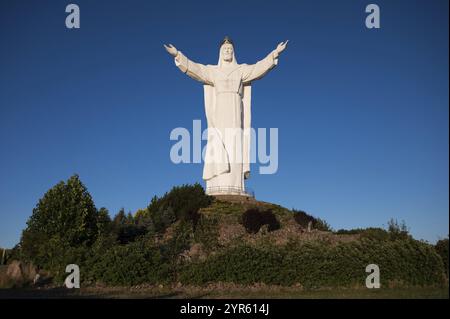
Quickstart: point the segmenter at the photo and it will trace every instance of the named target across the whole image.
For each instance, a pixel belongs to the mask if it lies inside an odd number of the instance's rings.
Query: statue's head
[[[231,62],[235,62],[234,53],[234,49],[232,40],[227,36],[222,40],[220,47],[220,58],[221,56],[219,63],[222,61]]]
[[[234,53],[233,45],[231,44],[226,43],[221,46],[222,56],[224,61],[231,62],[233,59],[233,51]]]

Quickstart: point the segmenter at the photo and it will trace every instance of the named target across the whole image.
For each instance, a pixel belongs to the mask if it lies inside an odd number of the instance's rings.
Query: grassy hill
[[[374,228],[333,231],[327,223],[302,211],[291,210],[275,204],[241,198],[230,198],[226,201],[206,196],[201,185],[175,187],[160,198],[154,197],[147,207],[127,215],[122,209],[112,220],[104,208],[97,210],[85,188],[75,175],[67,184],[61,183],[47,193],[34,210],[19,246],[12,253],[12,258],[35,264],[53,281],[53,285],[61,285],[66,275],[64,266],[74,263],[80,266],[82,287],[127,287],[140,286],[161,287],[207,289],[211,287],[242,287],[243,291],[257,286],[268,292],[269,287],[283,287],[301,291],[315,289],[366,289],[366,266],[373,263],[379,266],[382,287],[401,289],[424,287],[440,289],[448,285],[448,240],[436,246],[412,238],[404,225],[391,221],[388,229]],[[65,214],[76,217],[85,216],[86,220],[76,219],[77,224],[68,224],[65,217],[60,225],[55,218]],[[72,242],[67,240],[67,233],[71,234]],[[71,205],[69,210],[65,206],[68,201]]]
[[[330,287],[365,287],[366,265],[375,264],[380,266],[382,284],[389,287],[420,285],[442,285],[446,280],[442,259],[431,245],[416,240],[394,225],[389,231],[377,228],[333,232],[326,223],[302,212],[289,210],[281,206],[263,202],[233,203],[215,200],[211,205],[200,210],[201,217],[188,248],[180,254],[185,260],[179,270],[177,279],[188,284],[202,285],[217,281],[221,282],[251,284],[258,282],[268,284],[290,286],[294,285],[307,288]],[[272,230],[269,225],[262,225],[257,231],[245,222],[244,217],[247,211],[271,212],[279,225]],[[168,234],[173,234],[177,224],[168,229]],[[308,230],[309,222],[319,228],[312,227]]]
[[[308,232],[308,219],[303,224],[294,217],[306,213],[293,211],[278,205],[260,201],[240,202],[231,202],[220,200],[215,200],[208,207],[200,209],[201,218],[196,231],[194,251],[198,251],[201,246],[206,252],[215,253],[222,249],[227,249],[245,244],[251,245],[256,247],[259,245],[269,245],[282,246],[292,241],[312,242],[317,241],[324,241],[332,243],[347,242],[358,240],[361,234],[340,235],[323,229],[328,227],[321,223],[319,229],[312,227]],[[250,210],[273,213],[278,225],[273,231],[269,229],[268,224],[256,225],[259,231],[253,232],[247,229],[243,217],[244,213]],[[317,223],[318,219],[308,215],[310,221]],[[170,235],[173,229],[167,229]],[[254,216],[257,221],[259,216]],[[176,224],[171,227],[177,227]]]

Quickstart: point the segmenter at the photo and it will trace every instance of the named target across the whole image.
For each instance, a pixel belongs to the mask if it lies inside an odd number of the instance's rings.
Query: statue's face
[[[221,49],[222,51],[222,56],[225,62],[226,61],[228,62],[232,61],[233,57],[233,53],[234,49],[233,50],[233,45],[228,43],[224,43],[226,44],[223,44]]]

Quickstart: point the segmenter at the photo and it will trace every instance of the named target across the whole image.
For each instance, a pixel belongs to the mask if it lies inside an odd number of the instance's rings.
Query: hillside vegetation
[[[448,283],[448,238],[435,246],[412,238],[405,227],[392,220],[388,229],[375,228],[333,231],[327,223],[302,211],[292,210],[270,203],[251,201],[241,203],[221,201],[205,195],[200,184],[177,186],[160,198],[154,197],[147,207],[132,214],[121,210],[111,219],[108,211],[104,208],[97,209],[89,193],[76,174],[66,182],[61,182],[46,193],[36,206],[19,243],[8,258],[32,263],[56,283],[63,283],[66,265],[74,263],[80,266],[81,278],[84,285],[130,286],[140,284],[170,284],[204,286],[214,283],[251,285],[258,284],[312,288],[325,287],[365,287],[367,264],[379,264],[382,284],[386,287],[429,286],[442,286]]]

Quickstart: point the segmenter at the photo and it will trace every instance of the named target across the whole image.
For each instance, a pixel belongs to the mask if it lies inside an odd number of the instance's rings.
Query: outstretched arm
[[[286,49],[288,41],[279,43],[276,49],[271,52],[267,57],[253,65],[247,65],[243,70],[243,74],[242,78],[244,83],[253,82],[251,81],[257,80],[261,78],[277,65],[279,55]]]
[[[212,76],[211,76],[207,66],[194,62],[190,60],[183,54],[179,51],[171,44],[167,45],[164,44],[166,51],[175,58],[175,65],[184,73],[195,80],[199,81],[206,84],[213,85]]]

